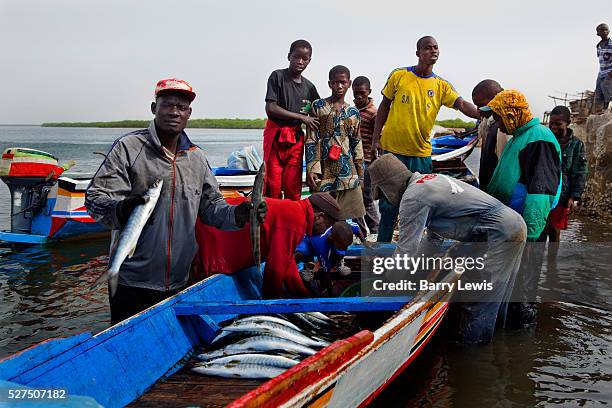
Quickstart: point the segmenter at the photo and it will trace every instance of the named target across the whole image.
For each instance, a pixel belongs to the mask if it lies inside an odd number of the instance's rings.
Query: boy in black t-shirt
[[[304,40],[297,40],[291,44],[288,56],[289,64],[288,68],[273,71],[268,79],[266,97],[266,113],[268,118],[264,132],[264,161],[266,165],[266,179],[265,196],[273,198],[285,198],[295,200],[300,200],[301,196],[304,143],[304,137],[301,127],[302,123],[312,130],[318,129],[318,120],[303,113],[305,105],[319,98],[316,87],[301,74],[311,61],[312,49],[311,44]]]

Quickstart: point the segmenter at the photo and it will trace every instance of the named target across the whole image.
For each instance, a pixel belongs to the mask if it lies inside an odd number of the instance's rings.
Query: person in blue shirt
[[[353,235],[359,236],[360,232],[359,226],[355,223],[343,221],[338,221],[330,227],[323,233],[319,235],[306,236],[297,246],[294,257],[297,262],[306,262],[314,260],[316,258],[320,265],[320,270],[329,272],[339,265],[340,260],[343,258],[349,245],[353,242]]]

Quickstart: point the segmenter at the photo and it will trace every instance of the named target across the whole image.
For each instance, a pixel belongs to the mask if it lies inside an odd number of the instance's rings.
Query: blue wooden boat
[[[235,407],[288,406],[318,406],[341,407],[361,406],[368,403],[416,358],[436,331],[447,311],[450,293],[443,291],[422,292],[413,297],[370,297],[261,300],[261,277],[251,268],[232,275],[216,275],[197,283],[178,294],[98,334],[84,333],[66,338],[50,339],[0,361],[0,387],[26,387],[30,389],[64,389],[69,396],[89,397],[105,407],[146,404],[191,406],[230,405]],[[363,330],[337,341],[278,376],[268,381],[213,378],[192,373],[193,355],[208,344],[218,331],[221,323],[242,314],[305,312],[303,311],[352,312],[393,311],[393,316],[374,331]],[[349,247],[348,259],[368,255],[389,255],[395,249],[389,244],[372,249],[360,247]],[[459,275],[453,272],[443,277],[444,282],[456,281]],[[42,401],[40,406],[50,406],[49,401]]]

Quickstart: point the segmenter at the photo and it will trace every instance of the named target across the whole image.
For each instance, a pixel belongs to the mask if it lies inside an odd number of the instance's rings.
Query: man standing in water
[[[489,78],[478,83],[472,91],[472,99],[475,105],[479,108],[481,116],[481,121],[478,130],[478,134],[481,140],[481,151],[479,173],[479,185],[482,191],[486,191],[489,182],[500,158],[504,148],[510,137],[501,131],[498,124],[493,117],[491,109],[486,105],[503,89],[499,83]]]
[[[151,112],[156,116],[148,128],[129,133],[116,140],[87,189],[85,205],[89,214],[97,221],[112,229],[114,238],[126,223],[135,207],[144,203],[143,195],[156,179],[162,179],[164,183],[160,197],[153,212],[141,234],[133,256],[124,261],[119,271],[119,283],[116,293],[110,297],[111,323],[115,324],[177,293],[186,287],[190,267],[197,250],[195,235],[196,219],[198,215],[204,223],[223,229],[234,229],[248,222],[252,205],[247,202],[234,206],[227,204],[219,191],[217,182],[202,150],[191,142],[184,131],[192,110],[190,105],[196,95],[190,84],[182,80],[171,78],[157,82],[155,100],[151,105]],[[257,210],[261,220],[265,215],[265,204]]]
[[[542,264],[546,237],[545,228],[550,211],[557,204],[561,190],[561,151],[560,146],[552,131],[541,124],[538,118],[534,118],[524,94],[516,90],[504,90],[496,95],[488,104],[501,130],[512,137],[505,147],[504,151],[487,187],[487,192],[522,215],[527,227],[527,243],[518,275],[513,298],[520,301],[511,303],[509,310],[510,326],[526,327],[535,323],[537,312],[535,297]]]
[[[439,56],[438,42],[432,37],[426,36],[418,40],[416,53],[419,63],[415,66],[395,69],[390,75],[382,92],[383,99],[379,106],[374,129],[372,144],[372,161],[376,158],[379,141],[384,151],[394,154],[410,171],[430,174],[433,170],[431,156],[432,150],[430,134],[441,106],[457,109],[466,115],[476,119],[480,117],[476,107],[459,96],[450,83],[435,74],[432,69]],[[398,207],[392,204],[383,196],[379,202],[381,216],[378,233],[378,242],[391,242],[393,230],[399,211]]]
[[[399,239],[396,254],[402,256],[417,257],[427,250],[426,244],[440,240],[431,239],[432,235],[465,243],[463,249],[473,261],[483,252],[483,268],[466,271],[463,279],[491,283],[491,289],[470,296],[455,304],[461,313],[459,321],[459,335],[463,343],[483,343],[491,341],[498,316],[502,325],[505,318],[506,302],[509,298],[514,278],[519,266],[526,235],[526,227],[520,215],[486,193],[468,184],[441,174],[422,175],[408,170],[398,158],[386,153],[369,167],[374,199],[385,197],[391,204],[400,207]],[[425,228],[429,234],[424,238]]]

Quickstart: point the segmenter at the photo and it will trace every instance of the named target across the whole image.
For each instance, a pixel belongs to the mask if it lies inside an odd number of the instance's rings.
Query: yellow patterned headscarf
[[[496,114],[500,116],[509,134],[513,134],[516,130],[524,125],[531,120],[533,116],[529,108],[529,105],[524,95],[520,91],[509,89],[499,93],[487,104]]]

